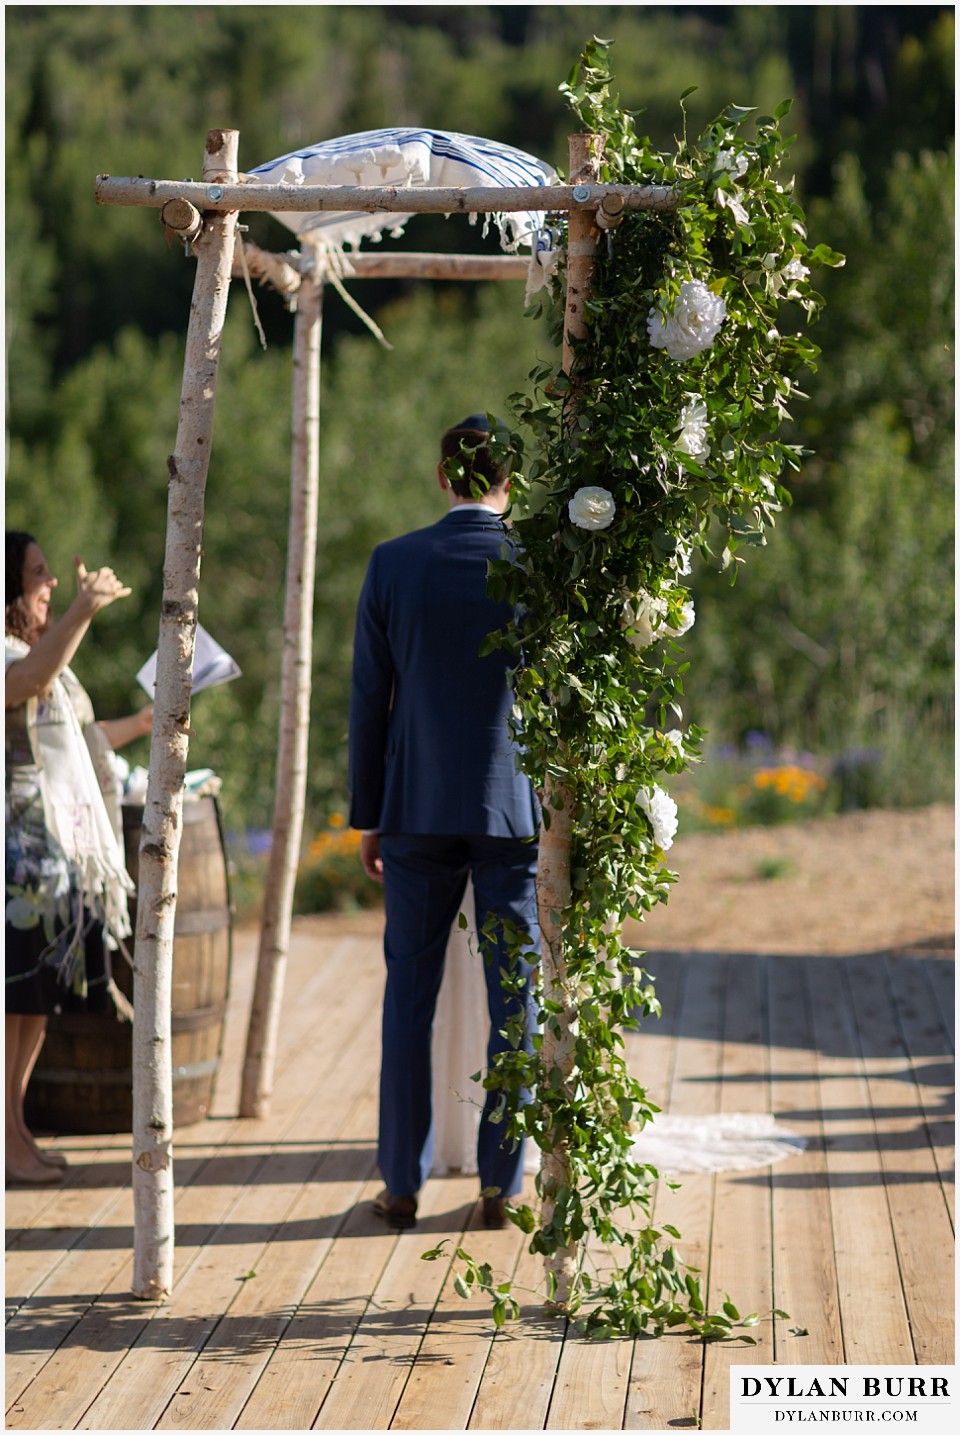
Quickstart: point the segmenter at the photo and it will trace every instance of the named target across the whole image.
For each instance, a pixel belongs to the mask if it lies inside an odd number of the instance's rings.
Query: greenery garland
[[[512,434],[512,449],[527,461],[513,482],[520,562],[492,565],[491,592],[519,604],[524,621],[487,641],[512,648],[518,662],[514,724],[523,768],[541,791],[549,781],[573,797],[572,902],[562,914],[566,997],[576,1016],[575,1067],[567,1080],[522,1049],[519,1022],[512,1049],[485,1078],[485,1087],[502,1091],[506,1129],[550,1152],[562,1143],[569,1173],[546,1225],[530,1205],[517,1205],[510,1216],[531,1238],[531,1250],[549,1256],[588,1237],[622,1253],[623,1263],[600,1276],[581,1267],[563,1307],[595,1335],[652,1333],[683,1324],[705,1338],[728,1338],[756,1321],[729,1302],[708,1311],[698,1273],[684,1266],[672,1244],[679,1232],[649,1221],[658,1172],[634,1157],[633,1138],[658,1111],[625,1065],[622,1032],[659,1008],[650,979],[616,934],[621,921],[666,900],[673,880],[664,858],[676,828],[676,809],[661,783],[697,759],[702,732],[692,723],[681,729],[684,663],[678,641],[695,617],[684,581],[694,549],[734,579],[743,545],[760,544],[789,497],[779,480],[784,467],[797,469],[802,451],[777,437],[798,390],[795,372],[814,367],[818,351],[803,332],[785,325],[785,301],[795,301],[811,321],[823,303],[808,281],[811,267],[843,264],[842,255],[808,243],[802,212],[780,170],[788,145],[778,129],[789,102],[744,133],[751,110],[730,106],[694,144],[682,138],[673,157],[655,151],[611,93],[606,42],[594,39],[562,89],[584,131],[604,137],[601,182],[669,185],[678,198],[675,211],[630,211],[599,249],[586,314],[590,334],[574,351],[575,417],[571,425],[571,380],[556,362],[534,370],[534,397],[515,396],[514,412],[528,439]],[[462,1249],[458,1291],[486,1290],[498,1325],[519,1313],[512,1287]],[[558,344],[563,337],[565,232],[560,232],[560,265],[544,306]],[[541,1022],[556,1023],[560,1007],[541,996]]]

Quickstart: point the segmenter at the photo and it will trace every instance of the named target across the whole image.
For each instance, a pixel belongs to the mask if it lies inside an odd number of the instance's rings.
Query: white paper
[[[228,682],[240,676],[241,670],[233,658],[198,623],[196,631],[191,694],[195,694],[203,689]],[[156,674],[158,655],[155,651],[136,675],[138,681],[152,700],[155,696]]]

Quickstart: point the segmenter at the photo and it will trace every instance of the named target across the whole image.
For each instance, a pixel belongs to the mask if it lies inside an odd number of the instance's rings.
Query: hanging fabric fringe
[[[235,248],[239,253],[245,285],[251,308],[254,324],[260,339],[261,346],[264,351],[268,348],[266,337],[261,324],[256,301],[252,286],[245,246],[238,240]]]
[[[377,324],[345,288],[340,275],[349,275],[349,263],[342,251],[332,250],[324,250],[320,257],[319,269],[324,278],[330,282],[346,304],[365,325],[384,348],[392,352],[393,346],[386,338]]]

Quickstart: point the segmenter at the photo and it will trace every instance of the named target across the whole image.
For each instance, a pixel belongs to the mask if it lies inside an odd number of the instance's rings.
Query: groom
[[[376,1212],[397,1229],[415,1224],[418,1192],[432,1165],[431,1031],[451,925],[459,912],[468,876],[473,876],[479,929],[489,913],[529,933],[529,957],[536,963],[538,948],[535,881],[539,819],[531,782],[518,771],[507,721],[511,706],[510,659],[501,649],[480,658],[481,641],[511,618],[510,606],[487,596],[487,565],[510,550],[503,514],[509,501],[509,471],[487,415],[473,414],[442,435],[438,477],[450,511],[435,524],[378,546],[372,555],[358,605],[349,728],[350,824],[362,830],[361,859],[367,874],[384,885],[386,980],[383,1011],[378,1157],[386,1189],[373,1205]],[[521,1190],[523,1146],[510,1147],[495,1119],[498,1093],[489,1091],[479,1129],[477,1152],[485,1225],[503,1226],[506,1198]],[[508,1045],[500,1030],[508,1018],[525,1009],[528,1044],[535,1028],[527,961],[521,963],[526,991],[508,997],[501,987],[501,968],[512,965],[498,921],[494,938],[482,943],[490,1025],[487,1062]]]

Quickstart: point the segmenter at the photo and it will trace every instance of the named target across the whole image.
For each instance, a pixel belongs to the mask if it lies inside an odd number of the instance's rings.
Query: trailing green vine
[[[769,117],[730,106],[692,143],[683,138],[672,156],[655,151],[611,92],[606,41],[591,42],[563,90],[583,131],[604,137],[600,182],[670,186],[677,199],[675,210],[632,210],[600,243],[585,311],[589,336],[575,346],[572,379],[556,362],[535,369],[533,397],[515,396],[513,448],[523,459],[512,490],[519,562],[493,565],[490,590],[519,604],[523,622],[488,642],[510,646],[518,660],[514,722],[523,767],[539,789],[563,789],[573,806],[570,905],[563,911],[564,1003],[575,1015],[574,1066],[567,1079],[521,1047],[521,1034],[483,1083],[502,1092],[505,1128],[549,1151],[562,1148],[570,1179],[553,1196],[549,1221],[531,1205],[516,1204],[511,1217],[545,1257],[573,1244],[619,1253],[612,1272],[592,1273],[583,1259],[563,1307],[595,1335],[654,1333],[682,1324],[704,1338],[742,1338],[757,1316],[743,1317],[729,1299],[708,1310],[699,1273],[683,1265],[673,1244],[679,1232],[650,1222],[658,1172],[635,1157],[633,1139],[658,1110],[626,1066],[622,1033],[659,1009],[652,983],[618,935],[621,921],[666,900],[675,877],[666,865],[677,813],[663,783],[698,757],[702,731],[684,719],[682,636],[695,619],[686,579],[694,551],[733,579],[744,547],[761,543],[789,498],[780,475],[799,466],[801,451],[777,436],[795,397],[797,372],[814,367],[818,351],[789,312],[814,320],[823,302],[810,283],[810,269],[843,263],[842,256],[808,241],[802,212],[781,172],[788,144],[778,129],[788,104]],[[499,1325],[519,1310],[511,1285],[459,1248],[458,1290],[487,1292]],[[566,233],[560,224],[558,270],[536,312],[546,311],[557,344],[563,337]],[[557,1024],[561,1004],[540,997],[542,1025]]]

